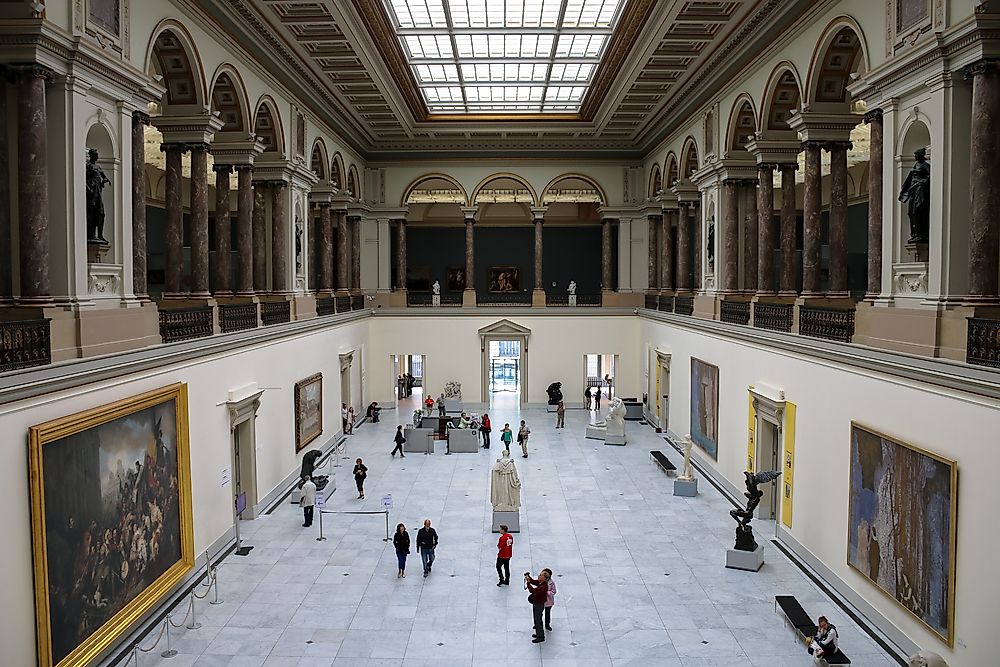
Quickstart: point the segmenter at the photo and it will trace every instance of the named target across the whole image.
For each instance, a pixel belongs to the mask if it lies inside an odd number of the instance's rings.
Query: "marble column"
[[[51,302],[51,290],[49,270],[49,212],[47,144],[47,119],[45,85],[51,77],[51,71],[37,65],[30,65],[18,69],[17,86],[18,178],[18,212],[19,266],[21,302],[27,304],[42,304]]]
[[[237,174],[237,241],[238,269],[237,295],[242,296],[252,296],[254,292],[253,280],[254,276],[253,256],[254,234],[253,226],[254,204],[254,193],[252,185],[252,165],[239,165],[235,167]]]
[[[361,271],[360,267],[361,251],[361,230],[362,220],[361,216],[350,216],[349,220],[351,231],[351,273],[350,284],[351,290],[360,293],[361,287]]]
[[[722,223],[723,248],[725,255],[721,280],[723,293],[737,293],[739,285],[739,189],[739,182],[731,179],[724,182],[725,211]]]
[[[969,293],[975,299],[995,300],[1000,294],[998,282],[998,255],[1000,251],[1000,219],[996,216],[1000,208],[1000,173],[997,166],[997,160],[1000,153],[1000,61],[981,61],[968,68],[966,76],[972,79],[971,158],[970,186],[971,200],[969,227]]]
[[[680,292],[686,292],[691,290],[691,270],[690,266],[691,250],[691,223],[688,202],[680,202],[678,211],[677,240],[676,289]]]
[[[147,245],[145,169],[145,129],[150,121],[148,114],[137,111],[133,111],[132,118],[131,151],[132,155],[132,250],[133,272],[133,294],[142,301],[149,301],[147,279]],[[0,289],[0,295],[5,293]]]
[[[691,202],[691,208],[693,236],[692,240],[694,247],[694,274],[693,287],[695,291],[700,291],[703,285],[704,273],[702,239],[704,234],[703,230],[704,222],[700,214],[699,205],[700,202]]]
[[[407,222],[404,218],[397,221],[397,279],[396,290],[406,291],[407,251],[407,241],[406,226]]]
[[[230,175],[233,168],[229,165],[215,165],[216,179],[215,187],[216,195],[214,223],[216,247],[215,278],[215,296],[232,296],[230,280],[231,236],[230,213]]]
[[[773,223],[774,213],[774,200],[773,181],[774,165],[768,164],[760,164],[758,168],[759,172],[758,203],[757,282],[757,295],[769,295],[774,293],[773,261],[774,253],[774,227]]]
[[[165,196],[166,218],[165,241],[165,284],[163,297],[168,298],[179,298],[184,296],[181,291],[183,272],[183,213],[182,190],[182,154],[188,150],[188,146],[183,144],[165,144],[160,147],[165,153]]]
[[[829,218],[830,273],[830,296],[848,297],[847,264],[848,251],[847,246],[848,179],[847,151],[852,145],[850,141],[844,142],[829,142],[827,147],[831,154],[831,198]]]
[[[474,268],[474,235],[475,211],[464,210],[465,232],[465,255],[466,277],[466,284],[465,289],[475,291]]]
[[[269,187],[267,181],[253,181],[252,235],[253,244],[252,251],[252,271],[253,289],[256,294],[267,294],[267,233],[266,192]]]
[[[0,127],[0,304],[7,304],[12,301],[13,291],[12,275],[13,271],[12,244],[12,202],[9,178],[10,174],[10,158],[11,154],[6,124]],[[5,86],[0,86],[0,118],[8,118],[8,108],[6,90]]]
[[[288,184],[282,180],[270,182],[271,194],[272,232],[271,246],[272,254],[271,258],[272,274],[271,293],[276,294],[285,294],[289,293],[287,281],[288,254],[287,241],[287,232]]]
[[[820,268],[821,264],[820,247],[820,217],[822,201],[821,143],[813,141],[803,142],[805,153],[803,232],[802,266],[803,270],[803,287],[802,291],[804,295],[820,295]]]
[[[866,298],[873,299],[881,295],[882,265],[883,203],[883,115],[881,109],[873,109],[863,117],[870,127],[870,147],[868,193],[868,249],[867,272],[867,291]]]
[[[672,219],[675,214],[673,210],[663,210],[661,217],[661,228],[660,235],[661,239],[660,272],[660,290],[672,291],[674,286],[673,279],[674,267],[673,262],[674,242],[673,242]]]
[[[611,219],[605,217],[602,221],[602,261],[601,286],[602,290],[608,291],[612,290],[611,235]]]
[[[648,227],[648,289],[656,291],[659,287],[659,276],[658,261],[659,249],[658,234],[661,223],[661,216],[657,215],[651,215],[647,217]]]
[[[795,176],[796,164],[780,164],[782,201],[780,225],[780,243],[782,264],[779,289],[781,295],[788,296],[797,294],[796,279],[796,193]]]
[[[337,221],[337,227],[336,240],[337,250],[336,257],[337,279],[336,290],[341,293],[346,293],[348,290],[348,236],[347,213],[346,209],[335,210]]]
[[[543,273],[543,231],[544,213],[534,213],[534,290],[544,290]]]
[[[743,272],[744,280],[743,291],[752,294],[756,292],[757,286],[758,257],[760,250],[758,245],[759,239],[759,226],[757,184],[757,180],[747,180],[742,182],[741,193],[746,209],[744,216],[744,232],[743,236],[744,250],[744,263]]]
[[[316,261],[318,265],[318,289],[325,295],[329,295],[333,288],[332,262],[333,242],[333,225],[331,211],[331,206],[329,202],[320,202],[319,207],[320,218],[319,216],[318,247]]]
[[[209,286],[208,202],[208,184],[207,165],[208,145],[203,143],[191,145],[190,198],[191,260],[191,297],[210,297]]]

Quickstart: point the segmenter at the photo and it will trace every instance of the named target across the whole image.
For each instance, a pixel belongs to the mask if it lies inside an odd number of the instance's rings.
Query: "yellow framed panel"
[[[782,476],[779,482],[782,490],[781,501],[781,522],[790,529],[792,525],[792,517],[794,493],[794,468],[796,404],[786,401],[784,413],[784,451],[782,461]]]

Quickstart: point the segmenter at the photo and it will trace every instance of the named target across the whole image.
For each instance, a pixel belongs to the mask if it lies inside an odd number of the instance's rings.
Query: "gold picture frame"
[[[295,448],[296,454],[323,433],[323,394],[322,373],[318,373],[295,383],[294,391],[295,431]]]
[[[179,383],[30,427],[28,435],[31,516],[38,664],[42,667],[80,667],[91,664],[166,596],[194,566],[194,556],[187,389],[186,384]]]

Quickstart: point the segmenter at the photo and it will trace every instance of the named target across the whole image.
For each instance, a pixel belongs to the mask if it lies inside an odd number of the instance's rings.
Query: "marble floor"
[[[222,606],[198,605],[199,630],[173,632],[177,657],[161,659],[158,650],[140,658],[139,665],[241,667],[359,665],[420,667],[499,666],[786,667],[810,665],[811,659],[773,608],[774,594],[795,594],[810,613],[828,615],[840,631],[842,646],[857,667],[886,667],[896,664],[768,541],[768,523],[754,522],[768,559],[758,574],[724,569],[725,551],[732,544],[734,523],[727,513],[732,506],[704,480],[697,498],[672,497],[672,483],[649,458],[649,449],[664,449],[680,468],[680,459],[650,428],[629,422],[627,447],[613,447],[582,437],[590,412],[568,410],[565,429],[554,430],[554,417],[543,410],[499,406],[490,414],[495,428],[492,450],[445,456],[443,443],[435,454],[390,458],[391,437],[400,417],[388,410],[379,424],[363,424],[349,440],[349,457],[363,457],[369,469],[365,501],[357,500],[348,459],[334,469],[338,489],[328,501],[328,511],[379,510],[383,494],[392,494],[391,524],[405,523],[413,538],[422,520],[429,517],[441,537],[434,572],[422,579],[419,556],[411,555],[406,579],[397,579],[395,557],[381,515],[328,514],[324,518],[325,542],[316,541],[317,527],[301,528],[301,510],[286,502],[270,515],[241,524],[246,543],[255,546],[247,557],[229,556],[218,569]],[[529,459],[515,458],[523,484],[520,534],[516,534],[511,587],[496,587],[496,536],[490,532],[489,469],[498,454],[499,428],[523,417],[532,429]],[[546,643],[531,644],[531,613],[518,575],[546,567],[555,571],[558,592]]]

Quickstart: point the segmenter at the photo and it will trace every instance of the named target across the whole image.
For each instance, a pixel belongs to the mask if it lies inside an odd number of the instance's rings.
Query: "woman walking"
[[[396,531],[393,537],[393,544],[396,552],[398,564],[398,569],[397,578],[405,578],[405,569],[407,557],[410,550],[410,538],[403,523],[397,525]]]
[[[403,451],[403,443],[406,441],[402,431],[402,425],[398,425],[396,433],[394,437],[395,446],[391,452],[393,459],[397,451],[400,453],[401,458],[405,458]]]
[[[547,581],[547,598],[544,607],[544,624],[546,631],[552,632],[551,621],[551,610],[554,605],[554,598],[557,592],[555,583],[551,569],[546,568],[542,571],[546,573]]]
[[[509,453],[511,443],[513,439],[513,435],[509,423],[505,423],[503,429],[501,433],[501,439],[507,452]]]
[[[359,494],[358,499],[365,499],[364,490],[364,484],[367,474],[367,468],[363,463],[362,459],[358,458],[356,461],[353,472],[356,484]]]
[[[479,429],[482,437],[483,444],[483,448],[490,448],[490,442],[491,424],[488,413],[484,413],[483,416],[481,425]]]
[[[523,458],[528,458],[528,438],[530,434],[530,430],[526,425],[525,421],[521,420],[517,438],[522,450]]]

